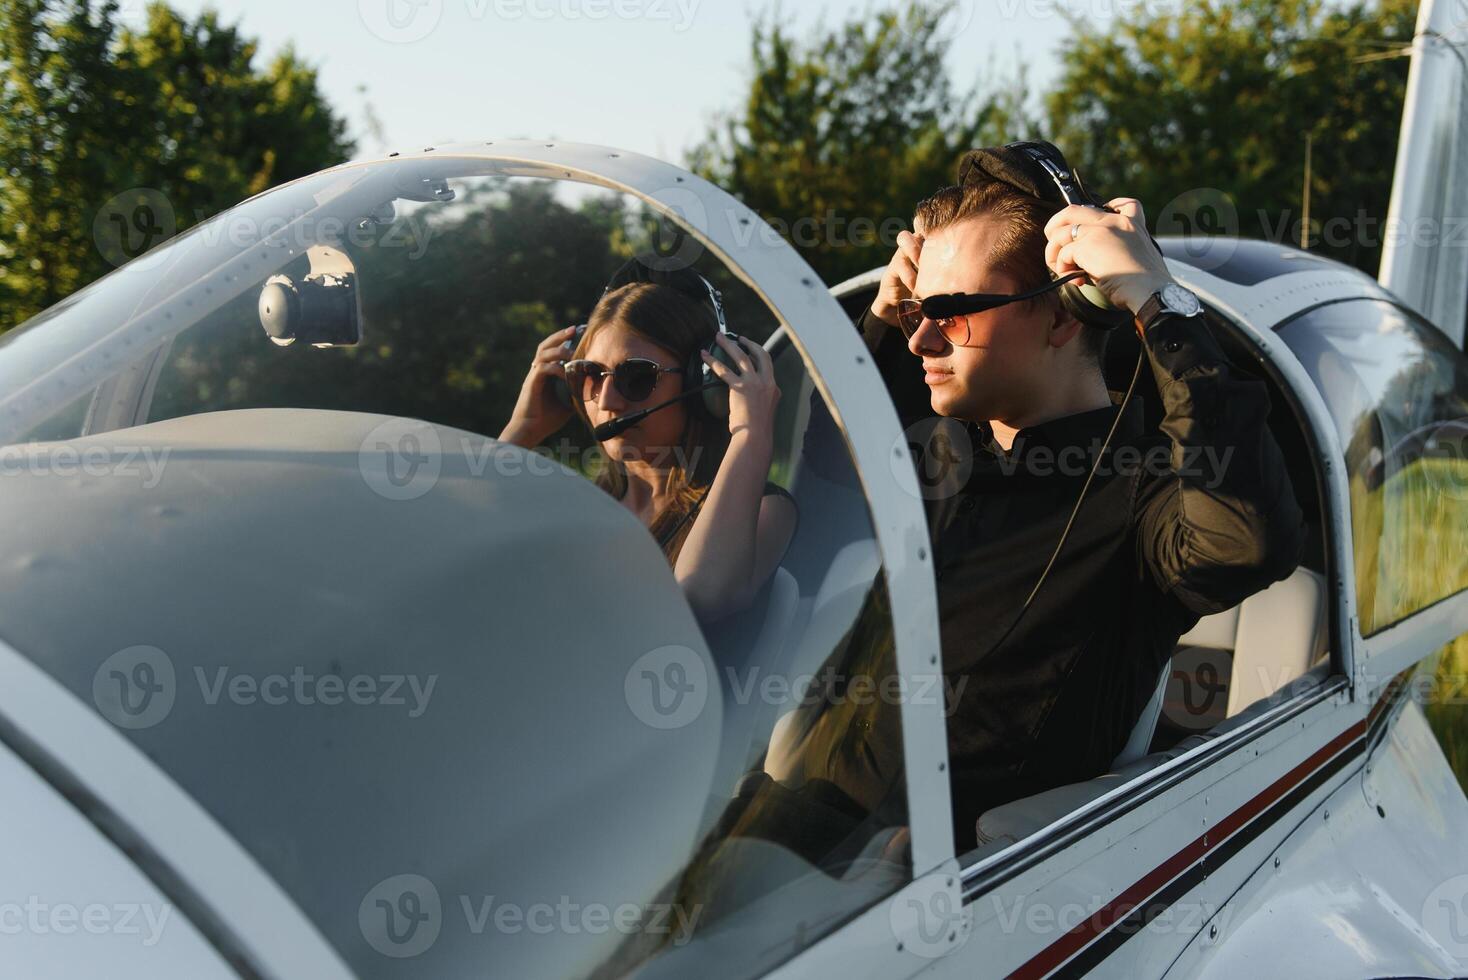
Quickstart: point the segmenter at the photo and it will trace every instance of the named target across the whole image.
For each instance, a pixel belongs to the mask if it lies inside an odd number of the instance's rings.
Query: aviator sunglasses
[[[577,393],[582,401],[591,401],[599,397],[603,380],[609,375],[617,392],[629,402],[645,401],[653,392],[662,374],[683,374],[683,368],[667,368],[650,359],[633,356],[610,369],[600,363],[585,359],[572,360],[565,363],[566,380],[572,391]]]
[[[931,319],[945,340],[953,346],[968,346],[970,339],[968,316],[1012,303],[1031,299],[1058,288],[1071,280],[1084,277],[1084,273],[1076,272],[1056,279],[1038,288],[1017,294],[961,293],[935,295],[923,299],[907,298],[898,301],[898,322],[905,336],[910,339],[925,319]]]

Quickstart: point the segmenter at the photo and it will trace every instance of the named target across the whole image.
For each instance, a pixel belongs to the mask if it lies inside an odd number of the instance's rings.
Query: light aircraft
[[[720,189],[674,166],[624,151],[575,144],[501,141],[440,146],[342,166],[265,193],[155,249],[0,339],[0,495],[9,521],[0,586],[0,820],[5,833],[0,955],[6,975],[145,977],[1001,977],[1468,976],[1468,805],[1424,719],[1422,661],[1468,628],[1460,568],[1468,525],[1468,464],[1458,450],[1468,409],[1468,359],[1401,297],[1358,272],[1288,247],[1230,239],[1162,239],[1172,273],[1204,300],[1210,325],[1236,363],[1270,385],[1272,419],[1312,534],[1298,572],[1187,633],[1112,772],[983,813],[976,851],[954,852],[937,611],[922,500],[948,477],[920,431],[904,431],[876,360],[850,322],[871,300],[877,272],[830,289],[757,215]],[[796,499],[800,520],[783,561],[752,607],[714,624],[698,622],[647,530],[589,479],[597,447],[581,433],[529,451],[495,440],[539,339],[585,314],[614,260],[644,246],[701,269],[722,294],[732,329],[770,351],[782,393],[771,477]],[[839,840],[738,832],[732,805],[782,801],[786,737],[812,694],[849,726],[889,726],[898,748],[883,795],[846,814]],[[884,686],[822,675],[833,660],[887,666]],[[1137,347],[1119,338],[1111,359],[1129,365]]]

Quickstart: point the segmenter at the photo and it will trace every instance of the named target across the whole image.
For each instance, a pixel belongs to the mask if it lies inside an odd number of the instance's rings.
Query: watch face
[[[1193,316],[1201,311],[1201,304],[1197,298],[1192,292],[1177,284],[1169,284],[1162,289],[1161,298],[1168,309],[1185,316]]]

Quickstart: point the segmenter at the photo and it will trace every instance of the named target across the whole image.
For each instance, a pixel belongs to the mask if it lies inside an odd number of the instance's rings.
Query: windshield
[[[1284,324],[1278,332],[1299,358],[1330,409],[1338,431],[1348,473],[1358,609],[1362,636],[1369,636],[1468,587],[1468,568],[1462,558],[1468,542],[1468,515],[1464,515],[1468,484],[1468,360],[1431,325],[1389,303],[1364,300],[1321,305]]]
[[[362,977],[758,975],[910,880],[899,705],[888,692],[896,657],[873,521],[845,443],[811,372],[768,308],[739,276],[628,195],[578,183],[508,175],[486,161],[448,158],[361,165],[319,175],[256,198],[145,256],[0,340],[0,483],[15,561],[0,570],[0,636],[102,714],[236,836]],[[706,395],[699,350],[717,347],[717,315],[765,357],[778,397],[758,418],[759,439],[736,436],[754,396]],[[593,426],[666,401],[684,394],[615,437],[594,438]],[[636,256],[697,275],[648,282],[625,270]],[[843,732],[877,731],[855,758]],[[744,492],[712,492],[738,466]],[[728,554],[746,556],[738,578],[723,573]]]

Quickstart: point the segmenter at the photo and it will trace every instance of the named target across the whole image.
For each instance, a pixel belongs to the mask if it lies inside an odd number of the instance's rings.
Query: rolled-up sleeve
[[[1146,332],[1144,343],[1165,414],[1160,428],[1171,442],[1171,473],[1151,475],[1138,499],[1138,556],[1160,589],[1200,616],[1221,611],[1288,575],[1296,568],[1306,534],[1302,515],[1286,470],[1283,456],[1267,425],[1270,403],[1265,384],[1232,367],[1201,318],[1169,317],[1160,318]]]

